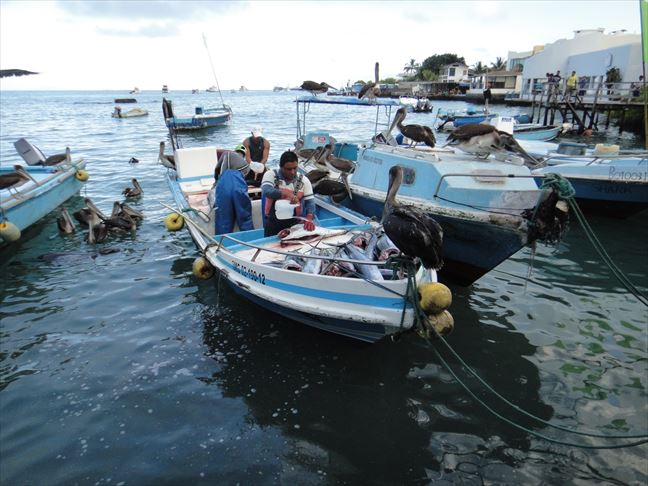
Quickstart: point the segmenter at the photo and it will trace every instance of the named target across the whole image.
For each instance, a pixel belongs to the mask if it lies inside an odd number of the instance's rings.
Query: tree
[[[410,59],[409,63],[405,65],[403,69],[406,74],[415,74],[419,70],[420,66],[415,60],[416,59]]]
[[[379,81],[380,84],[395,84],[398,82],[396,78],[390,77],[389,77]]]
[[[472,66],[472,67],[474,74],[481,74],[485,72],[486,72],[486,66],[480,61],[479,61]]]
[[[454,63],[460,63],[465,64],[465,59],[454,54],[447,53],[440,55],[434,55],[425,59],[421,66],[417,76],[418,79],[425,79],[422,74],[423,71],[429,71],[438,76],[442,68],[446,65]]]
[[[499,71],[504,70],[506,66],[506,62],[503,58],[499,57],[497,57],[495,62],[491,63],[491,68],[495,71]]]

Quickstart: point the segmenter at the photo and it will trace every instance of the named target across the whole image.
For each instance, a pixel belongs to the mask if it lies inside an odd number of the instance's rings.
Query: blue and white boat
[[[471,110],[473,109],[460,112],[450,112],[438,115],[440,122],[435,129],[440,130],[444,130],[448,131],[460,126],[471,123],[480,123],[491,120],[499,115],[498,114],[489,112],[486,110]]]
[[[363,341],[374,342],[388,335],[405,331],[414,327],[414,309],[407,298],[408,276],[384,271],[385,262],[346,257],[339,250],[359,236],[381,232],[381,226],[361,215],[317,197],[316,231],[306,232],[300,224],[291,228],[287,235],[264,237],[261,218],[261,201],[252,195],[253,229],[214,236],[215,214],[208,201],[208,191],[212,184],[217,151],[215,147],[175,149],[176,170],[169,169],[166,176],[176,207],[171,209],[184,216],[184,222],[199,250],[236,293],[268,310],[309,326]],[[436,271],[412,268],[417,281],[429,283],[436,281]],[[198,258],[193,267],[205,268],[205,261]],[[357,273],[335,270],[355,268]],[[378,272],[377,278],[366,276]],[[372,266],[373,272],[366,271]]]
[[[549,141],[554,139],[562,132],[562,126],[558,125],[545,125],[533,123],[520,123],[515,116],[499,116],[489,120],[490,124],[501,130],[514,135],[516,140],[526,140]]]
[[[25,230],[55,209],[79,191],[89,176],[85,170],[86,162],[82,159],[73,161],[68,153],[46,158],[39,149],[20,138],[15,144],[19,153],[30,165],[0,166],[0,246],[19,240]]]
[[[334,156],[355,162],[355,169],[347,179],[352,197],[340,201],[344,206],[371,217],[380,218],[387,192],[389,169],[395,165],[403,166],[405,175],[398,197],[399,202],[413,205],[426,211],[443,227],[443,256],[445,264],[440,274],[442,278],[463,285],[469,285],[504,261],[525,246],[547,237],[549,233],[538,233],[534,215],[541,214],[535,209],[548,205],[548,213],[554,214],[556,200],[551,191],[540,190],[522,159],[514,155],[497,158],[493,156],[483,159],[441,148],[406,147],[377,142],[392,139],[388,130],[379,131],[380,126],[390,126],[390,100],[381,100],[377,108],[374,140],[363,144],[337,142],[334,146]],[[328,132],[321,130],[310,131],[305,117],[314,101],[309,97],[297,98],[297,153],[302,156],[303,171],[307,172],[317,166],[317,157],[310,156],[314,147],[328,143],[331,137]]]
[[[231,109],[228,105],[223,104],[222,107],[203,109],[203,107],[195,107],[195,112],[193,116],[179,117],[174,114],[172,104],[170,100],[163,99],[163,111],[166,127],[176,131],[188,131],[212,128],[224,125],[232,118],[233,113]]]
[[[648,208],[648,151],[621,151],[617,145],[599,144],[590,149],[586,144],[564,142],[559,144],[551,143],[522,141],[520,143],[526,151],[543,162],[544,166],[533,171],[534,175],[541,177],[550,173],[556,173],[568,179],[574,188],[577,202],[583,210],[619,217],[628,217]]]

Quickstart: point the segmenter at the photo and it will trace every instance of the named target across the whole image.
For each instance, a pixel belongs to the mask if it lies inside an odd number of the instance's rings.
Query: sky
[[[0,69],[26,69],[40,74],[0,79],[1,90],[129,90],[137,86],[142,90],[160,90],[164,83],[172,90],[206,89],[217,82],[222,90],[237,89],[242,85],[252,90],[301,85],[304,80],[323,81],[338,88],[359,80],[373,80],[375,63],[380,62],[380,78],[397,77],[412,58],[418,63],[435,54],[453,53],[464,57],[468,65],[493,63],[498,56],[506,60],[509,51],[529,51],[536,46],[574,37],[573,30],[604,28],[606,33],[624,29],[629,33],[640,34],[639,0],[523,1],[326,1],[237,1],[185,0],[180,2],[147,0],[115,1],[106,0],[76,1],[0,0]]]

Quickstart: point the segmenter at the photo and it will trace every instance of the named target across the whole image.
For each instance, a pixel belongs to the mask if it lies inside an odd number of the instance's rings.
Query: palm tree
[[[491,63],[491,68],[496,71],[500,71],[505,69],[506,65],[506,63],[504,59],[500,57],[497,57],[495,62]]]
[[[473,65],[473,70],[474,74],[481,74],[485,72],[487,68],[481,61],[479,61]]]
[[[403,69],[405,73],[412,73],[413,71],[414,75],[419,68],[420,68],[420,64],[419,64],[414,60],[416,59],[410,59],[409,63],[405,65]]]

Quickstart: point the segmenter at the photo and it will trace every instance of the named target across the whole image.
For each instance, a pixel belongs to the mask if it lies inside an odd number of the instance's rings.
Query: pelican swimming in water
[[[369,99],[374,99],[379,96],[381,92],[379,85],[375,82],[372,81],[365,84],[361,89],[358,94],[358,98],[360,99],[364,98]]]
[[[307,80],[303,82],[300,88],[306,91],[308,91],[315,96],[319,93],[326,93],[329,88],[335,89],[333,87],[324,82],[319,83],[312,81]]]
[[[143,190],[136,178],[132,178],[131,182],[133,183],[133,188],[129,187],[125,188],[122,192],[127,198],[134,198],[139,197],[143,194]]]
[[[70,234],[75,232],[75,226],[71,218],[69,213],[65,207],[61,207],[61,216],[57,220],[57,224],[60,231],[65,234]]]
[[[388,132],[389,135],[396,125],[403,136],[408,138],[413,142],[410,144],[421,142],[434,149],[436,143],[436,139],[431,128],[426,126],[413,124],[407,125],[403,125],[402,123],[405,119],[407,115],[407,107],[402,107],[397,110],[391,126]]]
[[[443,266],[442,251],[442,243],[443,231],[439,224],[424,211],[413,206],[398,204],[395,198],[403,178],[403,169],[396,164],[389,169],[389,184],[382,218],[382,222],[385,233],[397,248],[404,254],[411,257],[418,257],[425,268],[438,270]]]
[[[164,154],[165,142],[161,140],[160,145],[159,156],[158,158],[161,164],[166,167],[175,170],[176,168],[174,155],[168,155]]]

